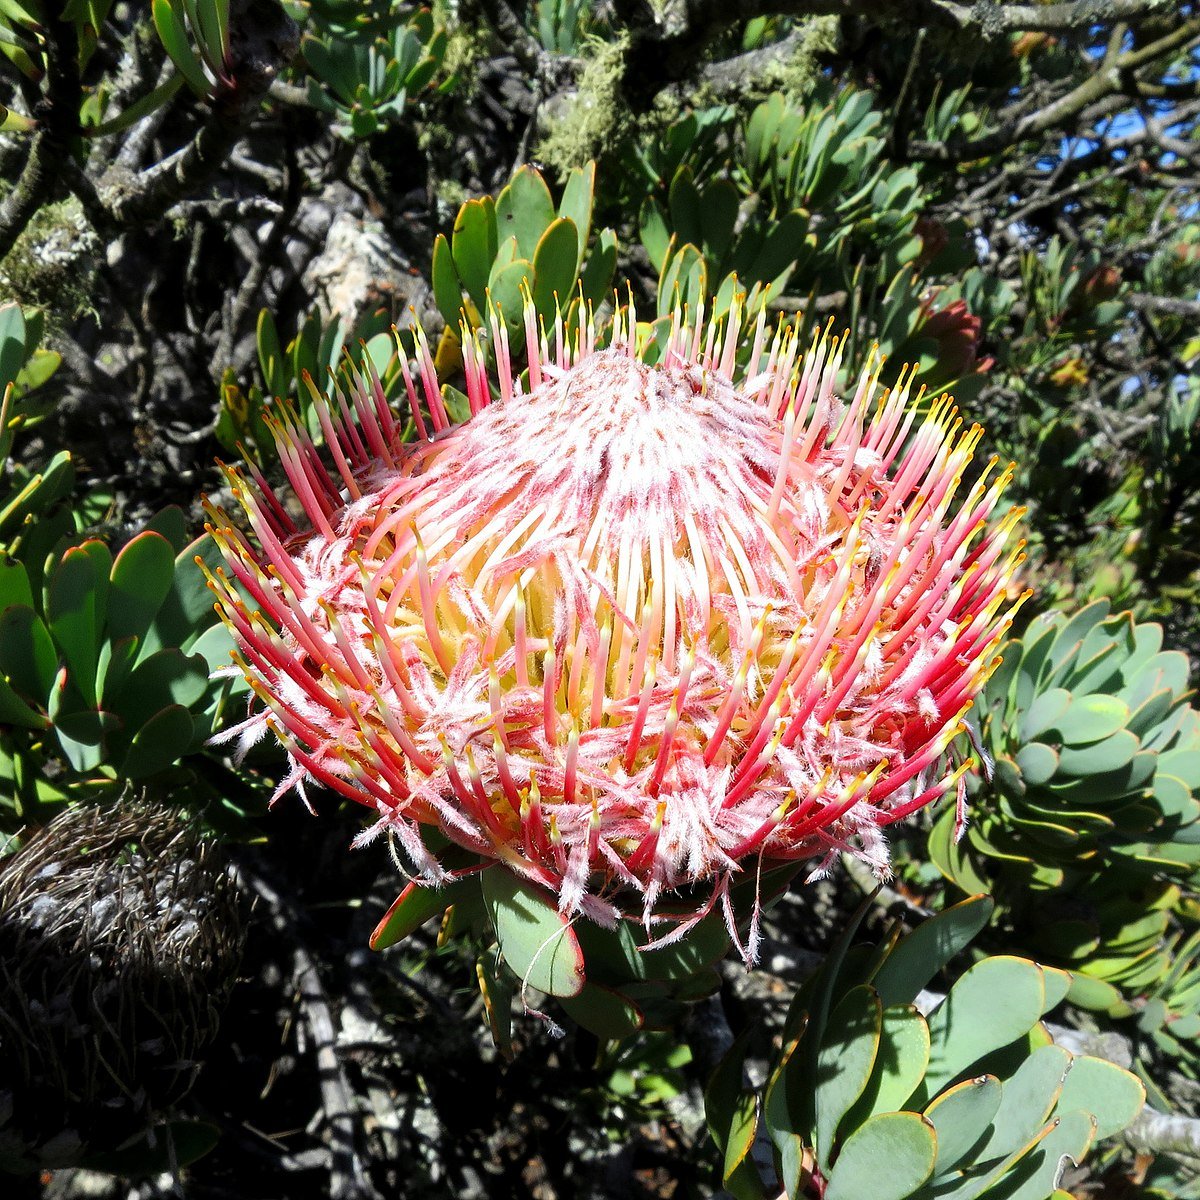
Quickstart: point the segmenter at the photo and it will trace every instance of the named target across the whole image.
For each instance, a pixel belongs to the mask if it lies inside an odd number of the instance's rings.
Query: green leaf
[[[880,1046],[882,1007],[879,996],[874,988],[863,984],[847,993],[830,1015],[817,1057],[815,1084],[815,1125],[814,1148],[819,1162],[828,1162],[839,1123],[862,1095],[870,1080]]]
[[[539,241],[555,217],[555,209],[550,192],[541,175],[535,168],[525,164],[516,172],[510,182],[497,197],[495,209],[495,223],[499,242],[511,237],[516,237],[518,257],[532,260]]]
[[[479,313],[486,312],[486,291],[498,245],[495,209],[490,198],[479,200],[468,200],[460,209],[455,221],[451,242],[453,259],[459,278]]]
[[[991,886],[991,882],[977,871],[965,844],[954,840],[955,812],[951,804],[934,823],[928,838],[927,845],[930,859],[942,874],[964,891],[976,894],[986,892]]]
[[[552,222],[537,244],[533,258],[533,299],[537,312],[549,321],[560,306],[564,310],[569,302],[577,277],[575,266],[578,253],[579,237],[575,223],[565,217]]]
[[[1071,692],[1063,688],[1052,688],[1038,696],[1021,717],[1018,725],[1019,735],[1022,742],[1032,741],[1056,723],[1066,712],[1072,701]]]
[[[486,869],[481,876],[483,892],[502,953],[509,967],[524,985],[561,998],[579,995],[585,983],[584,961],[578,938],[569,919],[559,913],[548,895],[523,882],[501,865]]]
[[[790,1013],[784,1033],[784,1041],[770,1070],[763,1092],[762,1118],[768,1134],[781,1153],[791,1136],[798,1136],[792,1106],[789,1102],[790,1082],[798,1072],[800,1061],[797,1051],[806,1030],[808,1015],[802,1011],[798,1013]]]
[[[49,631],[39,616],[29,607],[18,604],[0,614],[0,670],[16,690],[40,707],[46,706],[58,672],[58,653]]]
[[[1073,1112],[1060,1117],[1057,1124],[1019,1163],[1005,1178],[1004,1200],[1043,1200],[1055,1189],[1068,1162],[1074,1165],[1081,1163],[1095,1138],[1095,1120],[1089,1113]]]
[[[892,949],[870,981],[885,1007],[912,1003],[938,972],[966,947],[987,924],[994,910],[994,903],[989,895],[975,895],[922,922]]]
[[[1126,726],[1131,714],[1129,707],[1122,701],[1110,695],[1097,694],[1074,697],[1059,720],[1050,723],[1062,741],[1072,746],[1089,745],[1109,737]]]
[[[220,64],[223,59],[228,46],[228,14],[229,0],[194,0],[195,7],[194,32],[198,42],[203,49],[205,58],[212,64]]]
[[[77,773],[85,773],[93,770],[104,761],[107,755],[107,737],[120,728],[119,719],[112,713],[93,710],[58,714],[54,715],[54,729],[61,750],[68,763]]]
[[[263,307],[259,314],[256,326],[256,349],[264,383],[264,391],[267,396],[277,398],[288,396],[293,382],[290,377],[289,364],[280,339],[276,322],[269,309]]]
[[[704,194],[701,210],[701,221],[704,245],[715,265],[723,262],[732,242],[739,209],[739,194],[735,186],[728,180],[718,180],[709,185]]]
[[[1133,1074],[1112,1063],[1088,1055],[1074,1059],[1058,1100],[1057,1111],[1064,1113],[1079,1110],[1092,1114],[1098,1122],[1096,1137],[1111,1138],[1129,1126],[1142,1110],[1146,1099],[1146,1089]]]
[[[0,394],[7,385],[14,382],[27,357],[26,340],[26,324],[23,311],[18,303],[11,301],[0,304]]]
[[[612,229],[603,229],[598,236],[597,242],[589,254],[581,279],[581,289],[584,299],[593,306],[597,306],[607,297],[612,281],[617,259],[617,241]]]
[[[1042,972],[1045,994],[1042,1011],[1044,1015],[1050,1012],[1066,999],[1071,986],[1072,976],[1070,972],[1062,969],[1049,967],[1039,964]]]
[[[841,993],[838,988],[841,973],[848,960],[852,941],[874,898],[868,895],[853,913],[827,955],[821,968],[807,985],[796,993],[785,1020],[784,1037],[794,1035],[802,1022],[807,1026],[800,1053],[790,1064],[787,1079],[786,1101],[792,1119],[791,1130],[807,1134],[816,1124],[815,1095],[819,1056],[831,1010]]]
[[[870,1081],[844,1122],[852,1128],[861,1124],[875,1114],[902,1109],[924,1076],[929,1060],[930,1043],[928,1027],[924,1017],[910,1004],[884,1009],[879,1049]]]
[[[141,642],[168,593],[174,578],[175,553],[165,537],[150,531],[144,531],[133,538],[119,553],[111,569],[107,636],[112,639],[135,637]]]
[[[661,272],[671,244],[671,234],[666,217],[661,207],[653,197],[647,197],[643,202],[639,217],[639,237],[655,270]]]
[[[116,639],[109,638],[102,642],[97,663],[97,689],[102,705],[110,695],[115,694],[123,684],[136,659],[138,648],[137,637],[130,636]]]
[[[505,324],[511,332],[523,329],[524,291],[532,287],[534,271],[533,264],[523,259],[519,259],[496,272],[490,282],[489,291],[492,306],[501,313]]]
[[[688,243],[698,246],[703,245],[703,204],[699,191],[695,185],[691,168],[685,165],[679,168],[672,181],[668,195],[668,204],[672,231],[679,243]]]
[[[207,665],[200,655],[186,655],[176,648],[167,648],[156,652],[138,662],[122,684],[106,701],[112,710],[118,714],[131,734],[139,730],[162,710],[172,705],[179,705],[188,710],[202,698],[208,686],[209,674]]]
[[[99,648],[107,607],[108,576],[112,560],[102,542],[92,541],[68,549],[51,573],[48,592],[47,613],[49,628],[62,653],[74,684],[87,703],[94,705],[97,701],[96,674]],[[92,553],[97,546],[101,553]]]
[[[124,1149],[88,1156],[83,1165],[88,1169],[117,1176],[137,1178],[175,1171],[196,1161],[211,1151],[219,1141],[220,1131],[216,1125],[204,1121],[180,1120],[156,1126],[152,1131],[153,1139],[149,1134]]]
[[[45,729],[49,724],[47,718],[30,707],[16,692],[8,682],[0,677],[0,724],[15,725],[22,728],[33,730]]]
[[[153,515],[146,524],[144,531],[154,532],[165,538],[171,547],[173,555],[182,551],[189,541],[189,523],[182,510],[178,505],[169,505]]]
[[[774,280],[787,274],[805,252],[808,229],[808,216],[793,210],[773,226],[752,261],[747,264],[740,263],[740,255],[735,255],[735,263],[740,273],[750,282]]]
[[[1091,1011],[1105,1012],[1121,1001],[1120,991],[1112,985],[1102,980],[1081,972],[1077,972],[1073,975],[1068,997],[1071,1003]]]
[[[493,962],[494,953],[486,953],[476,961],[476,974],[494,1044],[502,1057],[511,1062],[514,1056],[512,1041],[512,1013],[514,997],[514,990],[509,973],[497,969],[498,965]]]
[[[1117,770],[1130,763],[1140,748],[1139,738],[1127,730],[1121,729],[1116,733],[1098,742],[1079,748],[1064,747],[1059,756],[1059,769],[1066,774],[1084,777]]]
[[[1004,1084],[1000,1104],[993,1120],[991,1134],[977,1156],[977,1161],[1006,1157],[1014,1153],[1033,1138],[1053,1111],[1072,1066],[1072,1057],[1068,1051],[1056,1045],[1041,1046],[1029,1054]]]
[[[927,1119],[915,1113],[899,1112],[876,1116],[854,1132],[846,1141],[827,1179],[824,1200],[905,1200],[924,1184],[932,1172],[936,1153],[936,1138],[933,1127]]]
[[[200,557],[213,573],[225,562],[213,538],[205,534],[183,549],[176,557],[170,589],[157,611],[143,643],[143,657],[158,649],[176,647],[189,651],[198,640],[217,620],[213,611],[213,596],[195,559]],[[227,656],[223,661],[212,665],[227,666]]]
[[[200,61],[191,46],[180,0],[153,0],[152,7],[153,20],[160,39],[170,58],[185,79],[189,87],[200,97],[208,96],[210,84]]]
[[[712,1137],[723,1157],[722,1181],[728,1180],[745,1160],[753,1145],[758,1126],[758,1112],[755,1094],[743,1086],[743,1068],[748,1036],[742,1034],[722,1058],[706,1086],[704,1098],[706,1120]]]
[[[1009,956],[998,956],[978,962],[959,978],[943,1003],[929,1017],[931,1053],[924,1087],[930,1096],[992,1051],[1005,1046],[1028,1033],[1039,1020],[1044,1007],[1045,987],[1042,974],[1037,965],[1026,960]]]
[[[478,888],[477,880],[472,879],[458,881],[437,889],[414,881],[408,883],[380,920],[369,938],[369,946],[376,951],[382,951],[405,939],[427,922],[440,915],[471,888]]]
[[[195,723],[188,709],[179,704],[171,704],[158,711],[138,729],[132,739],[130,749],[121,765],[122,773],[130,779],[145,778],[171,766],[190,750],[195,730]]]
[[[1155,777],[1155,785],[1157,790],[1159,776],[1164,775],[1177,779],[1189,790],[1200,790],[1200,749],[1186,749],[1180,747],[1160,752],[1158,770]]]
[[[0,104],[0,132],[8,133],[15,132],[29,132],[36,128],[36,122],[29,117],[14,111],[6,106]]]
[[[1024,783],[1032,787],[1042,785],[1054,777],[1059,767],[1059,754],[1049,746],[1039,742],[1030,742],[1020,748],[1015,757],[1016,764],[1020,770]]]
[[[925,1110],[925,1115],[933,1125],[937,1136],[937,1151],[935,1174],[940,1175],[957,1166],[987,1133],[1001,1103],[1002,1089],[999,1079],[991,1075],[983,1075],[963,1082],[943,1092]]]
[[[593,982],[588,982],[576,997],[560,997],[559,1002],[569,1017],[602,1040],[616,1040],[632,1035],[642,1028],[645,1022],[642,1012],[636,1004],[618,991]]]
[[[0,562],[0,612],[14,605],[32,606],[33,598],[27,572],[23,564],[16,559],[2,558]]]
[[[461,288],[449,242],[444,234],[437,234],[434,245],[431,279],[435,302],[443,319],[450,328],[456,330],[463,315],[463,305]]]
[[[558,215],[573,222],[578,234],[578,243],[575,267],[575,278],[581,270],[592,221],[596,167],[595,161],[573,169],[569,174],[558,210]]]
[[[86,125],[81,131],[84,137],[95,138],[123,132],[169,102],[187,81],[182,73],[174,73],[153,89],[130,103],[120,112],[98,123]]]

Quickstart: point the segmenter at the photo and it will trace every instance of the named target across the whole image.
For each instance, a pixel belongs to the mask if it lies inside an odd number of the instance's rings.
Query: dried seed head
[[[184,828],[170,811],[124,803],[113,809],[83,806],[60,814],[0,867],[0,1088],[13,1102],[6,1119],[0,1119],[0,1151],[8,1161],[32,1167],[68,1165],[86,1151],[109,1150],[140,1131],[187,1093],[213,1036],[240,957],[242,921],[235,885],[208,844]]]

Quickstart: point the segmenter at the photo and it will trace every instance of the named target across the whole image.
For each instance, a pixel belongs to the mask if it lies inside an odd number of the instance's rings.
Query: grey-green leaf
[[[883,1009],[874,987],[863,985],[851,990],[830,1014],[817,1058],[815,1086],[815,1149],[819,1161],[827,1161],[839,1123],[863,1093],[871,1077],[879,1048]]]
[[[1007,1045],[1024,1035],[1039,1021],[1044,1007],[1045,988],[1041,970],[1033,963],[1016,957],[996,956],[975,964],[955,983],[944,1003],[930,1015],[931,1055],[925,1085],[930,1096],[992,1051]]]
[[[882,964],[871,981],[884,1007],[912,1003],[938,972],[963,950],[986,925],[994,909],[994,901],[987,895],[975,895],[923,922],[897,944]]]
[[[940,1175],[957,1166],[987,1133],[1001,1103],[1002,1085],[994,1075],[984,1075],[965,1081],[942,1093],[924,1111],[937,1133],[937,1152],[934,1175]]]
[[[905,1200],[920,1188],[931,1175],[936,1157],[936,1138],[933,1126],[927,1119],[917,1113],[899,1112],[882,1114],[868,1121],[848,1138],[827,1177],[825,1200]]]

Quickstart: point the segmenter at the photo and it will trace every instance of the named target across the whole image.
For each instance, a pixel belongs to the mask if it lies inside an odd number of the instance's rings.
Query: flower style
[[[293,763],[279,794],[313,779],[375,811],[373,832],[391,830],[422,880],[437,884],[448,876],[419,833],[422,825],[554,892],[562,911],[611,920],[617,895],[639,893],[647,921],[663,892],[702,882],[721,895],[738,872],[850,850],[886,873],[885,826],[956,790],[961,818],[965,762],[945,770],[943,757],[994,663],[1021,545],[1007,547],[1019,513],[988,523],[1009,474],[990,467],[956,500],[981,430],[964,429],[948,397],[923,404],[910,400],[911,373],[881,392],[877,364],[862,375],[848,405],[834,395],[843,343],[819,336],[802,359],[793,327],[769,335],[761,318],[747,347],[736,311],[725,324],[674,320],[658,363],[647,362],[645,330],[628,311],[618,314],[607,349],[588,324],[571,340],[557,326],[551,347],[527,311],[528,383],[515,378],[503,325],[493,324],[497,378],[490,380],[478,340],[463,339],[468,421],[450,421],[424,334],[419,333],[415,376],[403,363],[413,442],[372,377],[327,402],[313,392],[324,455],[286,407],[275,411],[274,435],[296,504],[280,499],[255,468],[227,473],[254,540],[212,508],[213,531],[231,567],[212,581],[255,698],[242,739],[273,729]]]

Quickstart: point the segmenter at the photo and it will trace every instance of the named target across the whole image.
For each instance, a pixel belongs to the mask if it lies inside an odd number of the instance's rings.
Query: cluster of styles
[[[504,325],[493,321],[494,380],[477,334],[463,337],[469,420],[452,422],[422,333],[414,372],[403,364],[411,423],[391,412],[372,378],[316,407],[327,455],[285,407],[272,417],[278,452],[303,518],[251,467],[227,472],[254,539],[214,507],[211,522],[230,569],[211,580],[254,695],[242,742],[273,730],[293,763],[279,793],[317,781],[375,811],[371,830],[391,832],[425,883],[447,881],[428,829],[554,894],[561,912],[608,924],[625,912],[656,925],[660,896],[685,888],[698,898],[689,921],[723,904],[732,927],[729,881],[771,865],[856,853],[882,874],[888,866],[883,828],[952,791],[962,809],[964,762],[948,754],[1012,619],[1016,511],[990,522],[1007,478],[991,466],[962,484],[981,431],[963,426],[949,400],[910,395],[911,375],[887,392],[868,368],[847,401],[835,395],[841,343],[821,336],[802,357],[794,329],[758,324],[745,344],[737,309],[723,322],[675,318],[657,341],[624,310],[603,349],[590,322],[571,336],[526,317],[527,377],[516,377]]]

